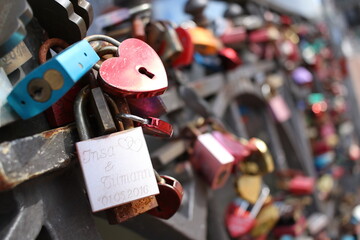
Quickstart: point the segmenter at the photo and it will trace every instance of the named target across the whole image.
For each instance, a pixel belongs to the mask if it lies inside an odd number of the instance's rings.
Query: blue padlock
[[[334,156],[335,156],[333,151],[331,151],[315,156],[314,159],[316,169],[320,171],[321,170],[325,168],[331,164],[334,160]]]
[[[36,68],[17,84],[7,98],[8,102],[13,109],[19,114],[22,119],[28,119],[44,111],[57,101],[82,77],[87,73],[100,58],[92,47],[85,39],[74,44],[45,63]]]

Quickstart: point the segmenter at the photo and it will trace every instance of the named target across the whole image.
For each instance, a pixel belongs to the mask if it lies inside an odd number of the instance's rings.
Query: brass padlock
[[[245,174],[256,175],[263,175],[274,171],[274,165],[272,157],[268,150],[266,143],[259,139],[255,138],[251,138],[248,142],[247,146],[250,151],[250,155],[244,159],[244,161],[239,162],[238,167],[239,171]]]

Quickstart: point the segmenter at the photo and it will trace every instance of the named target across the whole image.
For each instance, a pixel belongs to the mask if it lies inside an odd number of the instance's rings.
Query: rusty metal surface
[[[101,239],[96,229],[92,218],[89,204],[84,192],[79,176],[80,170],[77,168],[71,168],[61,175],[53,176],[46,178],[40,178],[33,181],[29,181],[10,192],[0,193],[0,238],[13,240],[18,239],[28,240],[35,239],[51,239],[55,240],[66,239],[87,239],[96,240]]]
[[[54,130],[50,130],[45,132],[28,137],[18,139],[0,144],[0,191],[8,190],[27,180],[46,173],[64,168],[70,164],[73,157],[74,159],[75,149],[74,145],[77,140],[77,134],[74,125],[60,128]]]

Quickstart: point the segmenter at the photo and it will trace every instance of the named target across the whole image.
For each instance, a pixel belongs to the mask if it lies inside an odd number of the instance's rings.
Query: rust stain
[[[64,49],[68,47],[69,45],[68,43],[61,39],[57,38],[53,38],[49,39],[42,44],[39,50],[39,63],[42,64],[46,62],[47,60],[47,54],[51,48],[58,47],[61,49]]]
[[[18,184],[10,180],[9,179],[5,174],[5,173],[1,165],[0,166],[0,191],[5,191],[13,188]]]
[[[55,135],[65,132],[72,129],[70,128],[72,127],[67,126],[66,127],[62,127],[51,130],[41,133],[41,134],[45,139],[49,139],[53,137]]]

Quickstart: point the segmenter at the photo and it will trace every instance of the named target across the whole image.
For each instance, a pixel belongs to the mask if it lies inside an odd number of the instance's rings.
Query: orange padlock
[[[195,50],[201,54],[206,55],[213,55],[217,53],[222,47],[221,43],[214,35],[210,30],[200,27],[195,27],[187,29],[191,37],[193,43],[195,47]]]

